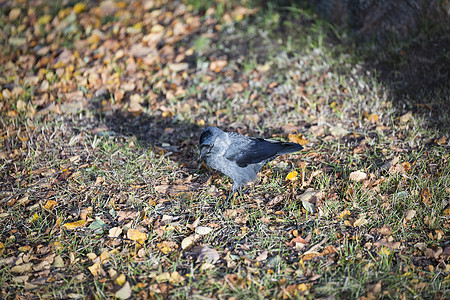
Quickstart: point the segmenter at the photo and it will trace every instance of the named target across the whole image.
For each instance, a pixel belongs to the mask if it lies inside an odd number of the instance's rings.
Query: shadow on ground
[[[361,64],[365,70],[377,75],[379,80],[389,94],[393,105],[400,115],[410,111],[414,114],[424,117],[426,125],[437,130],[450,131],[450,47],[450,23],[444,2],[432,1],[422,8],[411,6],[414,1],[401,1],[397,3],[393,1],[368,1],[370,8],[364,7],[364,1],[357,2],[335,1],[298,1],[285,0],[280,2],[269,1],[266,7],[270,6],[280,13],[280,33],[286,37],[295,35],[295,32],[286,32],[283,27],[283,21],[298,23],[298,26],[315,26],[314,21],[318,24],[327,24],[334,30],[327,30],[326,40],[332,48],[349,53],[356,62]],[[300,13],[291,7],[300,7],[317,13],[313,20],[304,21]],[[332,6],[343,4],[340,8],[346,13],[339,16]],[[389,11],[379,3],[390,4],[393,11]],[[390,32],[387,28],[393,28],[397,32]],[[402,10],[406,10],[408,14],[402,14]],[[313,3],[312,7],[307,3]],[[374,17],[378,14],[378,19]]]
[[[198,140],[203,128],[193,123],[182,121],[176,121],[170,117],[155,117],[144,114],[138,116],[134,116],[128,113],[117,111],[111,115],[99,116],[102,120],[100,122],[106,125],[107,132],[110,131],[115,135],[130,137],[134,137],[145,147],[151,148],[171,154],[171,158],[181,163],[194,166],[198,157],[197,148]]]

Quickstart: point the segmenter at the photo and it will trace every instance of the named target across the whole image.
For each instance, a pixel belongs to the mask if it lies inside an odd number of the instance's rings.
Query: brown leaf
[[[194,256],[197,256],[197,262],[200,262],[204,261],[209,263],[214,264],[220,259],[220,256],[218,252],[214,249],[210,248],[207,246],[195,246],[191,251]]]
[[[431,194],[428,188],[426,186],[425,189],[424,187],[420,193],[421,199],[424,204],[428,206],[432,205],[431,204],[431,200],[430,202],[431,196]]]
[[[408,210],[405,214],[405,220],[407,221],[411,221],[413,219],[416,214],[416,210]]]
[[[23,273],[28,272],[32,269],[33,265],[32,263],[27,263],[19,265],[18,265],[11,268],[11,272],[16,273]]]
[[[399,118],[401,123],[406,123],[414,118],[413,117],[413,116],[411,112],[409,112],[403,115]]]
[[[259,254],[256,258],[256,259],[258,262],[266,260],[268,256],[268,252],[269,251],[265,250]]]
[[[447,138],[444,134],[442,137],[436,140],[435,139],[436,144],[440,145],[441,146],[447,144]]]
[[[216,60],[211,62],[209,68],[210,70],[215,72],[216,73],[220,72],[222,69],[226,67],[228,62],[225,60]]]

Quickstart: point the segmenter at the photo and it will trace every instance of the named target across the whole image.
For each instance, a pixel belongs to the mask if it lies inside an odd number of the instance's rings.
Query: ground
[[[448,48],[448,24],[424,26],[420,34],[403,41],[357,43],[347,32],[328,23],[307,7],[245,6],[217,1],[70,1],[46,2],[8,1],[1,5],[0,96],[0,223],[0,291],[3,298],[120,298],[321,298],[326,299],[425,298],[446,299],[450,291],[450,200]],[[198,139],[203,129],[210,125],[247,135],[302,143],[304,151],[279,157],[260,171],[258,180],[248,187],[227,206],[219,207],[231,190],[231,180],[210,170],[198,158]]]

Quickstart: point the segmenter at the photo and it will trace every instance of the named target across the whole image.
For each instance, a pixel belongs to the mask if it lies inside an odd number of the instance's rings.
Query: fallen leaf
[[[353,171],[355,172],[350,173],[349,180],[357,182],[360,182],[367,179],[367,177],[368,177],[366,173],[359,170],[357,171]]]
[[[302,200],[302,205],[305,209],[307,211],[311,213],[315,213],[315,206],[314,204],[304,200]]]
[[[63,224],[62,227],[64,227],[69,230],[74,229],[85,226],[87,222],[86,220],[79,220],[79,221],[68,223]]]
[[[126,282],[121,289],[116,292],[115,295],[118,299],[127,299],[131,297],[132,295],[132,291],[129,283],[127,282]]]
[[[447,138],[444,134],[442,137],[436,140],[435,139],[436,144],[440,145],[441,146],[446,144],[447,142]]]
[[[288,135],[289,141],[295,143],[299,144],[303,146],[309,143],[309,141],[302,135],[304,134],[299,133],[297,134],[290,134]]]
[[[57,256],[56,256],[54,260],[53,267],[58,268],[63,268],[65,265],[63,260],[61,256],[59,255]]]
[[[195,233],[199,235],[205,235],[209,234],[212,230],[212,228],[203,226],[200,226],[195,228]]]
[[[193,234],[189,236],[184,238],[182,241],[181,246],[183,250],[188,248],[194,244],[195,239],[195,235]]]
[[[416,210],[408,210],[405,215],[405,220],[407,221],[411,221],[414,217],[416,214]]]
[[[135,229],[129,229],[127,232],[127,237],[131,240],[136,241],[142,244],[147,238],[147,234]]]
[[[86,4],[81,2],[78,2],[80,3],[75,4],[73,8],[74,13],[78,14],[84,11],[86,7]]]
[[[210,70],[215,72],[216,73],[220,72],[221,70],[227,66],[227,61],[225,60],[216,60],[211,62],[209,68]]]
[[[102,252],[99,258],[101,263],[103,264],[109,261],[111,256],[110,255],[108,252]]]
[[[188,63],[169,63],[168,66],[169,70],[170,70],[177,73],[178,72],[183,71],[188,69],[189,65]]]
[[[364,217],[366,216],[362,216],[356,220],[353,224],[354,227],[358,227],[364,225],[368,223],[367,219]]]
[[[215,249],[210,248],[207,246],[197,246],[192,249],[192,253],[196,256],[197,256],[197,262],[200,262],[204,261],[209,263],[214,264],[220,259],[220,257],[218,253]]]
[[[19,8],[14,8],[9,12],[9,16],[8,16],[10,21],[14,21],[19,17],[21,13],[21,9]]]
[[[92,266],[88,267],[88,269],[94,277],[97,276],[100,268],[100,264],[98,261],[96,264],[95,262]]]
[[[409,112],[403,115],[399,118],[400,122],[405,123],[406,123],[414,118],[413,117],[413,116],[411,112]]]
[[[21,276],[17,276],[12,278],[12,280],[16,283],[26,283],[24,282],[28,281],[29,277],[28,275],[25,275]]]
[[[24,264],[18,265],[11,268],[11,272],[14,273],[23,273],[28,272],[32,269],[33,265],[32,263],[26,263]]]
[[[374,123],[378,122],[379,118],[380,117],[376,114],[370,114],[369,116],[368,114],[367,120],[370,122]]]
[[[295,171],[290,172],[287,176],[286,179],[287,180],[293,181],[297,180],[297,177],[298,173]]]
[[[265,250],[259,254],[256,258],[256,259],[258,262],[266,260],[268,256],[268,252],[269,251]]]
[[[170,273],[168,272],[165,272],[161,273],[155,277],[155,280],[159,283],[164,282],[168,282],[170,279]]]
[[[331,134],[335,137],[341,137],[346,135],[350,132],[341,126],[333,126],[329,128]]]
[[[126,282],[126,278],[125,274],[122,273],[119,276],[118,275],[114,281],[115,283],[116,284],[120,286],[123,286]]]
[[[422,201],[425,205],[430,206],[431,204],[430,197],[431,199],[431,194],[428,188],[426,186],[425,189],[424,187],[420,193],[420,196]]]
[[[98,218],[96,218],[96,220],[90,224],[88,228],[93,230],[95,232],[100,234],[103,233],[104,229],[106,229],[107,225],[105,222]]]
[[[45,205],[44,208],[48,210],[51,210],[58,204],[57,201],[52,200],[48,200]]]
[[[121,229],[123,228],[118,227],[114,227],[110,229],[109,232],[108,236],[111,238],[115,238],[120,236],[121,235],[123,230]]]
[[[43,25],[47,24],[51,21],[52,17],[51,15],[44,15],[40,17],[37,21],[38,24]]]

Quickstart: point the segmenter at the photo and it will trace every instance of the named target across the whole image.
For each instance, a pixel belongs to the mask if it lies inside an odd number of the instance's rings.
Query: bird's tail
[[[300,144],[294,143],[290,143],[284,142],[286,143],[282,143],[283,148],[284,147],[280,152],[279,150],[278,155],[288,154],[291,153],[299,151],[303,149],[303,148]]]

